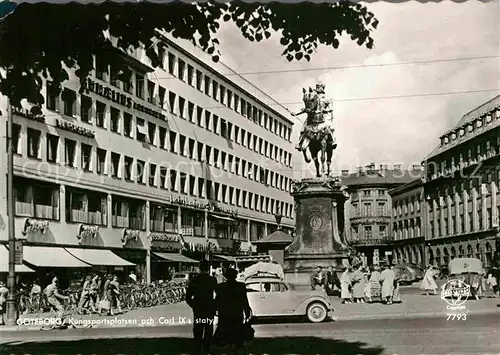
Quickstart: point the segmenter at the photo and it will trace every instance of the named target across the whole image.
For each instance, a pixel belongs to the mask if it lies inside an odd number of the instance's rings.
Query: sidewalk
[[[402,295],[403,304],[384,305],[379,303],[369,304],[341,304],[338,298],[331,298],[335,310],[331,315],[333,319],[339,321],[369,319],[383,319],[429,317],[442,317],[447,318],[448,313],[467,313],[468,317],[479,314],[494,313],[500,313],[500,298],[486,298],[479,300],[468,300],[465,304],[466,310],[451,311],[446,309],[446,303],[437,295],[426,296],[417,294]],[[185,302],[181,303],[134,310],[127,313],[114,316],[95,316],[93,328],[145,327],[164,326],[192,326],[192,312]],[[0,331],[29,330],[39,330],[39,326],[27,325],[21,325],[12,327],[0,326]]]

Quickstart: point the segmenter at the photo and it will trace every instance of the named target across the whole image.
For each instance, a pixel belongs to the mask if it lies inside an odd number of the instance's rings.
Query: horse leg
[[[318,158],[319,149],[315,146],[310,146],[309,148],[311,152],[312,158],[314,162],[316,171],[316,177],[321,177],[320,168],[320,163]]]
[[[308,150],[311,151],[309,147],[310,144],[310,140],[308,138],[304,138],[301,146],[301,150],[303,154],[305,162],[308,163],[312,162],[311,161],[311,159],[308,155],[307,152]]]
[[[323,175],[325,174],[326,170],[325,161],[326,163],[326,154],[327,146],[326,141],[324,138],[321,142],[321,171]]]
[[[330,143],[327,149],[327,174],[329,177],[332,171],[331,170],[331,169],[333,153],[333,145],[331,144]]]

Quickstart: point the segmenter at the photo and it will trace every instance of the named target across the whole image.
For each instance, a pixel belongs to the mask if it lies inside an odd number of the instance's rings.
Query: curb
[[[330,317],[334,322],[340,321],[367,320],[391,319],[418,318],[425,318],[446,316],[446,311],[441,311],[439,312],[426,312],[404,313],[380,314],[375,315],[353,314],[335,315],[335,313]],[[160,326],[137,325],[133,326],[125,325],[116,325],[112,326],[102,325],[97,325],[91,328],[86,329],[116,329],[125,328],[144,329],[160,327],[174,327],[191,326],[188,324],[183,325],[175,324],[164,324]],[[4,326],[0,325],[0,333],[3,332],[42,331],[39,326]],[[473,315],[500,314],[500,308],[472,311],[467,312],[468,315]]]

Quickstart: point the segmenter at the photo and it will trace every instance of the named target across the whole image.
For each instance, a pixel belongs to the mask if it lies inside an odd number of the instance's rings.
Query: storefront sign
[[[121,237],[122,245],[125,246],[130,241],[138,241],[140,236],[140,230],[124,229],[122,233],[122,239]]]
[[[13,106],[12,110],[13,114],[35,121],[43,123],[45,123],[45,116],[41,113],[39,113],[25,109],[21,109]]]
[[[21,240],[16,240],[15,243],[15,264],[18,265],[22,265],[23,263],[23,241]]]
[[[95,238],[99,232],[99,227],[97,226],[92,226],[81,224],[79,224],[78,229],[77,236],[79,240],[80,245],[84,239],[87,238]]]
[[[93,138],[95,137],[95,132],[91,130],[74,124],[60,119],[56,119],[56,125],[57,127],[70,132],[81,135],[86,137]]]
[[[22,234],[25,235],[32,233],[40,232],[40,233],[44,234],[46,230],[47,230],[49,226],[49,222],[47,221],[42,221],[34,219],[31,219],[27,218],[24,223],[23,229],[22,230]]]
[[[154,241],[160,241],[177,242],[180,240],[179,239],[178,235],[174,234],[155,233],[151,233],[150,236],[151,240]]]
[[[87,93],[92,92],[98,95],[123,106],[128,108],[132,108],[136,110],[157,118],[164,120],[166,119],[166,116],[160,112],[152,109],[141,104],[135,101],[129,96],[120,92],[104,86],[101,84],[97,83],[90,79],[87,79],[86,91]]]

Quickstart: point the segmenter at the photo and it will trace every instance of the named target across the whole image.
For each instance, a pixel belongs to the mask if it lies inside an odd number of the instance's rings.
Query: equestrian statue
[[[306,163],[310,163],[311,159],[308,155],[309,152],[315,165],[317,178],[325,175],[330,177],[333,152],[337,146],[333,124],[333,102],[325,93],[325,85],[321,82],[317,82],[315,91],[309,87],[309,90],[303,89],[303,101],[305,106],[300,112],[291,114],[296,117],[306,112],[307,116],[302,128],[298,144],[296,145],[296,149],[302,152]]]

